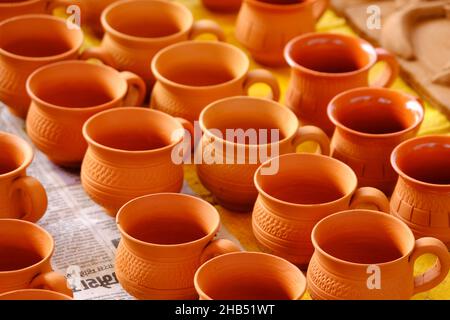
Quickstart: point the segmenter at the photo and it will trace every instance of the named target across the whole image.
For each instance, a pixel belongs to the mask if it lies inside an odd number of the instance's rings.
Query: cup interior
[[[262,193],[279,201],[286,202],[290,204],[303,205],[323,204],[335,201],[353,193],[357,185],[357,179],[351,168],[339,161],[334,159],[318,155],[310,154],[289,154],[275,158],[264,164],[257,172],[255,178],[256,186]],[[265,167],[273,167],[275,161],[278,161],[278,172],[273,175],[264,175],[262,169]]]
[[[120,211],[118,217],[118,222],[122,231],[132,238],[149,244],[158,245],[175,245],[188,243],[199,240],[213,234],[217,231],[219,224],[219,215],[211,205],[199,199],[189,196],[177,194],[158,194],[135,199],[124,206]]]
[[[159,53],[154,60],[154,73],[158,76],[175,84],[196,87],[201,87],[218,85],[223,84],[244,76],[248,70],[249,66],[249,60],[242,51],[232,45],[216,42],[189,41],[173,45]]]
[[[103,105],[111,102],[115,100],[119,100],[125,96],[127,89],[127,83],[116,71],[111,68],[82,61],[69,61],[50,65],[40,69],[32,75],[29,79],[28,85],[31,96],[51,105],[66,108],[88,108]]]
[[[53,241],[50,235],[41,229],[30,223],[17,220],[0,220],[0,273],[4,272],[20,270],[34,265],[39,263],[53,252]]]
[[[25,142],[11,135],[2,133],[0,131],[0,175],[7,174],[16,170],[25,165],[27,162],[31,162],[33,156],[31,147]]]
[[[399,132],[406,130],[418,125],[423,119],[423,107],[417,100],[407,95],[392,90],[371,88],[369,89],[357,89],[341,94],[330,103],[329,110],[331,118],[338,126],[342,126],[358,132],[369,134],[387,134]]]
[[[255,0],[258,2],[266,3],[270,4],[279,5],[286,5],[297,4],[309,1],[312,1],[310,0]]]
[[[70,51],[75,51],[80,48],[83,41],[83,33],[79,30],[68,29],[65,20],[48,16],[30,15],[10,20],[0,25],[0,48],[8,53],[29,58],[40,58],[56,56],[66,53]]]
[[[181,5],[167,1],[160,1],[136,1],[119,3],[109,8],[106,12],[104,17],[106,24],[114,30],[123,34],[130,36],[142,38],[158,38],[168,36],[182,32],[187,31],[191,28],[193,22],[193,18],[189,11]]]
[[[214,300],[293,300],[298,299],[302,296],[305,289],[305,280],[303,275],[295,266],[280,258],[270,255],[246,252],[228,254],[214,258],[203,265],[198,271],[195,278],[197,290],[201,290],[205,295]]]
[[[314,34],[300,37],[291,41],[286,50],[288,62],[292,65],[298,65],[306,69],[321,73],[334,74],[355,72],[371,65],[376,62],[376,53],[371,45],[359,39],[347,36],[335,34]]]

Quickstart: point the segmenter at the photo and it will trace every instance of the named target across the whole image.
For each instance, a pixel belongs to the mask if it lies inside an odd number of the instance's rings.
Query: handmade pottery
[[[217,12],[233,12],[239,10],[240,7],[242,3],[242,0],[229,0],[225,1],[221,0],[202,0],[203,5],[208,9]]]
[[[331,136],[335,127],[327,116],[327,107],[332,98],[342,92],[355,88],[368,86],[369,70],[379,61],[385,61],[387,65],[380,77],[370,84],[370,86],[381,87],[387,87],[391,85],[398,75],[398,66],[394,56],[380,48],[375,49],[367,42],[361,39],[341,34],[321,33],[316,33],[300,36],[290,41],[285,50],[285,58],[292,69],[291,76],[286,98],[286,103],[297,115],[302,123],[316,125],[323,129]]]
[[[18,16],[29,14],[43,14],[49,12],[48,8],[49,2],[48,0],[23,0],[21,1],[13,0],[0,1],[0,22],[6,19]]]
[[[389,196],[391,195],[398,178],[390,163],[390,156],[394,148],[400,143],[415,136],[418,132],[424,117],[424,107],[421,101],[414,97],[397,91],[381,88],[360,88],[344,92],[333,98],[328,107],[328,115],[331,121],[336,127],[332,140],[331,155],[349,165],[355,171],[360,187],[369,186],[378,188]]]
[[[212,33],[221,41],[225,39],[224,32],[218,24],[210,20],[202,20],[195,22],[191,12],[183,5],[174,1],[162,0],[125,0],[116,2],[105,9],[102,14],[101,21],[105,34],[100,47],[87,49],[84,53],[84,58],[96,58],[113,60],[115,69],[131,71],[142,77],[151,89],[155,81],[150,66],[152,59],[158,51],[172,44],[189,39],[193,39],[202,34]]]
[[[52,291],[47,290],[35,289],[23,289],[5,293],[0,295],[0,300],[24,301],[28,301],[57,300],[72,300],[72,298],[64,294]]]
[[[278,255],[303,268],[307,266],[314,251],[310,236],[315,224],[323,218],[340,211],[351,208],[366,207],[371,205],[382,211],[389,213],[389,200],[381,191],[368,187],[357,189],[357,177],[350,167],[335,159],[320,155],[303,153],[282,155],[265,163],[255,172],[255,185],[259,192],[259,196],[254,207],[252,221],[254,235],[263,248],[274,254]],[[279,170],[275,175],[264,175],[264,169],[273,166],[273,162],[278,162]]]
[[[183,184],[183,166],[172,161],[172,153],[175,147],[183,140],[183,125],[189,130],[193,130],[191,125],[186,121],[181,119],[176,119],[162,112],[143,108],[127,108],[123,107],[104,111],[90,118],[83,127],[83,134],[89,146],[83,161],[81,171],[81,179],[84,189],[93,200],[105,208],[110,215],[115,216],[119,208],[127,202],[139,196],[163,192],[180,192]]]
[[[194,279],[195,287],[200,297],[200,300],[300,300],[306,291],[306,279],[302,272],[296,267],[284,259],[271,255],[263,253],[251,252],[238,252],[222,255],[210,260],[201,266],[197,271]]]
[[[422,238],[415,241],[413,234],[406,224],[387,214],[379,212],[366,210],[353,210],[336,213],[322,220],[315,226],[311,236],[315,251],[308,268],[307,277],[309,293],[313,299],[354,300],[387,300],[408,299],[417,293],[430,290],[444,280],[448,273],[450,265],[450,256],[445,246],[441,241],[434,238]],[[414,277],[414,266],[416,259],[425,254],[432,254],[438,257],[436,264],[423,274]]]
[[[40,67],[54,62],[72,59],[76,59],[83,42],[83,34],[81,30],[68,28],[64,19],[59,18],[48,15],[27,15],[13,18],[3,21],[0,25],[0,34],[2,35],[0,41],[0,101],[4,102],[12,113],[20,117],[25,118],[27,114],[30,103],[30,99],[27,94],[25,85],[28,77],[31,73]]]
[[[203,136],[200,145],[196,151],[197,174],[200,180],[206,188],[210,190],[220,204],[229,209],[236,211],[251,211],[257,197],[258,193],[253,181],[254,175],[260,164],[280,154],[291,153],[296,151],[297,146],[307,141],[313,141],[319,143],[322,154],[329,155],[329,140],[326,134],[318,128],[310,126],[300,127],[295,114],[281,104],[266,99],[246,97],[231,97],[211,103],[200,115],[200,126],[203,132]],[[278,169],[275,164],[267,174],[274,174]]]
[[[144,81],[135,74],[128,72],[120,73],[107,66],[89,63],[84,61],[65,61],[42,67],[33,73],[27,81],[27,91],[32,100],[26,123],[28,135],[35,145],[55,163],[62,166],[75,167],[80,165],[82,161],[88,145],[82,135],[82,128],[86,120],[95,114],[105,110],[125,106],[141,105],[145,97],[146,89]]]
[[[286,64],[283,54],[284,48],[289,41],[299,35],[315,31],[315,24],[325,11],[328,5],[328,0],[287,0],[283,1],[277,0],[244,0],[239,13],[236,24],[236,30],[235,34],[238,41],[249,50],[253,58],[258,62],[264,65],[275,66],[282,66]]]
[[[432,236],[441,240],[450,248],[450,148],[450,136],[425,136],[412,139],[402,143],[394,150],[391,157],[392,165],[399,176],[398,182],[391,198],[391,213],[409,226],[416,237]]]
[[[33,149],[25,141],[18,137],[11,134],[0,131],[0,219],[8,218],[13,219],[21,219],[36,222],[45,214],[47,207],[47,197],[45,189],[39,181],[32,177],[27,176],[26,171],[33,159]]]
[[[7,219],[0,219],[0,294],[21,289],[40,289],[44,288],[59,292],[72,298],[73,294],[69,288],[66,280],[63,275],[55,272],[52,269],[50,260],[54,250],[54,242],[52,236],[46,231],[40,227],[32,223],[24,221]]]
[[[173,45],[159,52],[152,61],[152,69],[157,80],[152,95],[151,106],[174,116],[182,117],[192,121],[197,121],[202,110],[209,104],[220,99],[232,96],[247,95],[250,87],[256,83],[265,83],[271,88],[270,98],[278,101],[280,93],[279,85],[275,77],[268,71],[261,69],[249,71],[250,62],[246,54],[236,47],[227,43],[197,41],[199,42],[189,41]]]
[[[171,299],[194,299],[198,297],[195,292],[193,279],[196,271],[201,264],[218,255],[241,250],[233,242],[223,239],[213,240],[219,229],[220,217],[217,211],[212,205],[201,199],[189,195],[168,193],[162,193],[140,197],[129,202],[122,207],[117,216],[117,224],[122,236],[116,256],[115,270],[119,281],[125,290],[138,299]]]

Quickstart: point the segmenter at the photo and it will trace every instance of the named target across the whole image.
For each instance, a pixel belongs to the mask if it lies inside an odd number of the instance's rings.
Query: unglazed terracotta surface
[[[198,298],[194,288],[194,275],[199,266],[206,261],[218,255],[241,250],[232,241],[223,239],[213,240],[219,228],[220,222],[220,217],[217,211],[212,205],[201,199],[188,195],[168,193],[162,193],[138,198],[129,202],[121,208],[117,216],[117,223],[122,236],[117,253],[115,267],[117,276],[121,284],[126,291],[138,299],[194,299]]]
[[[84,54],[84,58],[98,58],[111,61],[116,69],[131,71],[142,77],[147,83],[149,90],[153,87],[155,79],[149,66],[156,53],[162,49],[172,44],[190,39],[194,39],[201,34],[212,33],[221,41],[225,40],[225,35],[218,24],[210,20],[202,20],[195,22],[191,12],[182,4],[166,0],[139,0],[131,1],[125,0],[116,2],[103,11],[101,20],[105,33],[100,47],[88,49]]]
[[[393,169],[390,163],[390,156],[394,148],[402,142],[417,135],[424,118],[424,105],[420,100],[407,94],[392,90],[381,88],[361,88],[344,92],[333,98],[328,107],[328,115],[331,121],[336,127],[332,140],[331,156],[348,164],[355,171],[360,187],[368,186],[375,187],[381,190],[387,195],[391,195],[397,181],[398,176]]]
[[[28,15],[12,18],[4,21],[0,23],[0,32],[2,36],[0,39],[0,101],[4,102],[12,113],[20,117],[25,119],[27,114],[30,103],[30,99],[27,94],[26,89],[26,81],[29,75],[42,66],[55,62],[65,60],[76,59],[83,42],[83,34],[81,30],[67,28],[66,20],[48,15]]]
[[[398,76],[398,66],[394,56],[380,48],[374,48],[366,41],[346,35],[326,33],[315,33],[297,37],[290,41],[285,50],[285,57],[292,69],[291,76],[286,98],[286,103],[296,114],[303,123],[315,125],[321,128],[331,136],[335,127],[327,116],[327,107],[332,98],[338,94],[347,90],[359,87],[369,86],[368,79],[370,69],[379,61],[385,61],[387,66],[384,72],[370,85],[377,87],[389,87]]]
[[[391,160],[394,168],[399,175],[399,179],[391,199],[391,213],[409,226],[417,238],[428,236],[440,239],[450,248],[450,162],[450,136],[426,136],[408,140],[397,147],[392,154]]]
[[[326,217],[337,212],[353,208],[373,206],[382,211],[389,213],[389,200],[381,191],[368,187],[357,189],[357,177],[350,167],[335,159],[321,155],[301,153],[303,154],[287,154],[271,160],[263,164],[255,173],[255,185],[259,192],[259,196],[254,207],[252,221],[254,235],[263,249],[282,257],[305,269],[309,262],[314,251],[310,235],[317,222]],[[274,175],[264,175],[263,169],[272,166],[276,160],[279,164],[279,171]]]
[[[32,177],[26,175],[26,170],[31,163],[34,155],[33,150],[25,141],[18,137],[11,134],[0,131],[0,219],[8,218],[15,219],[21,219],[33,222],[37,222],[45,213],[47,208],[47,197],[45,189],[39,181]]]
[[[197,174],[204,186],[212,192],[219,203],[225,207],[237,211],[251,211],[258,194],[253,181],[253,177],[260,164],[271,157],[296,151],[297,146],[307,141],[313,141],[318,143],[323,154],[329,155],[329,140],[326,134],[318,128],[310,126],[300,127],[294,113],[284,106],[276,102],[261,98],[241,97],[231,97],[210,104],[200,115],[200,125],[203,132],[200,149],[198,147],[196,156],[203,159],[202,163],[197,165]],[[227,137],[227,129],[236,130],[243,129],[243,134],[250,129],[258,130],[257,137],[258,144],[234,137]],[[261,140],[263,137],[259,130],[269,130],[267,139]],[[277,130],[279,137],[271,136],[271,130]],[[237,157],[242,154],[241,160]]]
[[[4,219],[0,219],[0,294],[12,291],[24,289],[49,289],[63,294],[72,297],[73,293],[69,288],[65,277],[62,275],[53,271],[50,260],[54,250],[54,242],[52,236],[46,231],[40,227],[32,223],[18,220]]]
[[[123,107],[104,111],[90,118],[83,127],[83,134],[89,146],[83,161],[81,171],[82,185],[89,196],[96,202],[105,208],[110,215],[115,216],[119,208],[127,202],[139,196],[163,192],[180,192],[183,184],[183,165],[172,162],[172,150],[182,141],[184,130],[180,121],[162,112],[148,109]],[[184,126],[188,122],[183,122]]]
[[[226,43],[198,41],[187,41],[169,47],[159,52],[152,61],[152,69],[157,81],[153,90],[150,106],[157,109],[178,117],[183,117],[192,122],[198,120],[201,111],[209,104],[220,99],[232,96],[240,96],[247,95],[250,87],[256,83],[263,83],[268,85],[271,90],[269,98],[278,101],[280,94],[279,83],[272,73],[263,69],[249,70],[250,63],[248,57],[239,48]]]
[[[242,45],[248,49],[255,60],[263,65],[276,66],[285,66],[286,62],[283,55],[283,51],[287,43],[293,38],[299,35],[315,31],[315,27],[316,21],[320,18],[327,8],[328,0],[283,1],[244,0],[237,18],[236,25],[236,38]]]
[[[129,72],[119,72],[109,67],[82,61],[65,61],[43,67],[32,74],[27,81],[27,91],[32,100],[26,123],[27,133],[33,142],[50,160],[59,165],[69,167],[79,167],[82,161],[88,145],[82,135],[82,128],[85,122],[92,116],[102,111],[123,106],[137,106],[142,104],[146,93],[146,87],[144,81],[138,76]]]
[[[227,1],[219,0],[202,0],[203,5],[208,9],[217,12],[229,13],[237,11],[240,7],[242,3],[242,0],[225,0]]]
[[[429,290],[443,281],[448,273],[450,265],[450,256],[445,245],[441,241],[434,238],[423,238],[416,240],[407,225],[387,214],[379,212],[366,210],[351,210],[337,213],[322,220],[315,227],[311,235],[315,250],[309,266],[307,276],[309,293],[313,299],[342,300],[346,299],[355,300],[385,300],[408,299],[416,293]],[[438,262],[426,272],[414,277],[414,266],[416,259],[425,254],[432,254],[437,256]]]
[[[21,1],[13,0],[8,0],[6,1],[0,1],[0,22],[6,19],[22,15],[31,14],[43,14],[49,12],[48,7],[50,0],[25,0]]]
[[[302,272],[296,267],[284,259],[268,254],[253,252],[238,252],[225,254],[210,260],[201,266],[198,270],[195,275],[194,283],[201,300],[300,300],[306,291],[306,279]]]
[[[53,291],[48,290],[36,289],[23,289],[5,293],[0,295],[0,300],[21,301],[37,301],[48,300],[46,301],[53,300],[72,300],[72,298],[64,294]]]

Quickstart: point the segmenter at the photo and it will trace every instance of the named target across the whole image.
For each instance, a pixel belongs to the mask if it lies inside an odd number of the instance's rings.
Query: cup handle
[[[275,76],[269,71],[264,69],[256,69],[248,72],[246,80],[244,82],[244,90],[247,94],[251,86],[257,83],[264,83],[268,85],[271,89],[271,94],[266,98],[276,101],[280,100],[280,88],[279,83]]]
[[[387,63],[387,67],[383,71],[379,78],[374,81],[370,86],[375,87],[390,87],[395,81],[399,74],[399,66],[395,56],[389,52],[382,48],[376,48],[377,58],[377,62],[383,61]]]
[[[41,219],[46,212],[47,206],[48,201],[46,192],[43,186],[39,181],[32,177],[24,176],[26,177],[21,177],[15,180],[12,187],[13,192],[17,190],[22,191],[25,195],[29,197],[31,205],[29,211],[31,212],[26,213],[23,217],[19,217],[19,219],[29,221],[34,223]]]
[[[228,253],[237,252],[241,251],[241,249],[233,242],[229,240],[225,239],[219,239],[211,242],[203,251],[201,257],[201,264],[202,264],[215,257]]]
[[[125,79],[128,85],[128,91],[124,99],[124,106],[140,106],[143,104],[146,94],[146,85],[142,78],[131,72],[125,71],[120,73],[121,77]]]
[[[195,129],[193,124],[189,121],[185,119],[180,117],[176,117],[175,119],[182,125],[185,130],[189,132],[191,139],[191,149],[193,150],[195,142]]]
[[[112,68],[116,69],[118,68],[114,59],[112,55],[104,50],[102,47],[91,47],[86,49],[81,53],[80,58],[82,60],[96,59],[107,65],[111,66]]]
[[[320,147],[321,154],[329,156],[330,154],[330,140],[326,133],[321,129],[315,126],[303,126],[298,129],[297,134],[292,143],[296,147],[305,142],[310,141],[316,142]]]
[[[327,0],[317,0],[317,1],[313,3],[313,13],[316,20],[316,21],[320,19],[327,9],[329,4],[329,1]]]
[[[357,189],[352,198],[350,204],[350,209],[354,209],[358,207],[363,204],[372,204],[376,206],[378,210],[389,214],[390,210],[390,204],[389,200],[383,192],[375,188],[371,187],[364,187]]]
[[[435,287],[445,279],[450,269],[450,255],[447,248],[443,242],[435,238],[427,237],[416,240],[415,244],[415,248],[412,254],[409,258],[409,262],[413,268],[417,258],[425,254],[432,254],[438,257],[434,266],[419,276],[414,277],[414,294],[421,292],[427,291]]]
[[[69,287],[66,279],[63,275],[53,271],[40,274],[33,279],[29,286],[30,288],[35,289],[47,289],[64,294],[73,298],[73,292]]]
[[[198,21],[194,23],[189,35],[189,39],[194,39],[199,36],[203,34],[211,34],[215,35],[218,41],[225,41],[226,39],[225,33],[220,25],[214,21],[206,19],[203,19]]]

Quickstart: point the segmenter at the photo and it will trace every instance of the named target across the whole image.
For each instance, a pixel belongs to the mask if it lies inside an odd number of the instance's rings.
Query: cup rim
[[[303,0],[302,2],[296,3],[280,4],[264,2],[259,1],[255,0],[246,0],[246,2],[248,2],[255,6],[260,8],[269,10],[286,11],[290,11],[290,10],[302,8],[313,3],[318,0]]]
[[[435,184],[415,179],[404,172],[399,166],[397,162],[398,155],[404,148],[415,145],[416,143],[425,142],[435,142],[443,140],[450,138],[450,136],[442,135],[428,135],[422,136],[412,138],[403,142],[396,146],[396,147],[392,152],[390,158],[392,167],[400,177],[412,183],[430,188],[437,189],[443,189],[445,190],[450,188],[450,184]]]
[[[54,297],[65,298],[61,300],[73,300],[73,298],[69,297],[69,296],[59,292],[50,290],[38,289],[18,289],[20,290],[9,291],[2,294],[0,294],[0,300],[4,299],[6,297],[16,298],[14,297],[16,294],[27,293],[46,294]]]
[[[116,224],[122,236],[128,240],[134,243],[144,246],[148,248],[180,248],[189,247],[193,245],[199,244],[213,237],[218,231],[220,227],[220,216],[216,209],[213,205],[206,201],[198,197],[186,194],[180,193],[169,193],[165,193],[149,194],[131,200],[124,204],[119,210],[116,217]],[[134,203],[142,201],[148,199],[156,198],[162,196],[175,197],[179,199],[177,200],[189,199],[200,202],[204,205],[210,209],[210,213],[214,216],[216,222],[211,232],[200,238],[190,241],[181,243],[173,244],[160,244],[142,241],[132,236],[126,231],[122,227],[119,220],[125,209],[130,205]]]
[[[217,140],[226,145],[236,146],[241,147],[243,146],[248,149],[253,148],[259,148],[273,146],[287,142],[296,134],[297,130],[290,135],[281,140],[275,142],[260,144],[245,144],[232,142],[218,136],[212,133],[210,129],[205,126],[204,121],[205,114],[211,109],[215,108],[219,105],[226,102],[233,101],[243,100],[254,101],[258,101],[259,103],[263,103],[275,105],[280,108],[284,108],[284,111],[290,114],[294,117],[298,120],[295,115],[291,110],[280,103],[279,102],[263,98],[254,97],[246,96],[232,96],[217,100],[211,103],[202,110],[199,117],[199,124],[201,129],[204,134],[208,133],[207,134],[213,137]],[[300,125],[298,122],[298,128]]]
[[[354,37],[347,35],[338,33],[316,32],[311,32],[296,37],[290,40],[286,46],[284,50],[284,55],[285,59],[290,67],[312,75],[317,76],[332,78],[337,78],[345,76],[351,76],[367,71],[376,63],[377,59],[377,54],[375,48],[367,41],[358,37]],[[364,47],[370,51],[366,53],[370,56],[370,60],[365,66],[352,71],[335,73],[331,73],[318,71],[308,68],[302,65],[295,61],[291,56],[291,52],[296,43],[310,39],[315,38],[319,38],[321,37],[331,37],[349,40],[359,42],[360,47]]]
[[[5,223],[21,225],[27,225],[30,227],[34,228],[46,236],[50,242],[50,249],[48,254],[44,257],[34,264],[20,269],[5,271],[0,271],[0,276],[5,275],[21,273],[25,271],[31,270],[44,263],[50,260],[54,252],[55,243],[53,238],[51,234],[43,228],[36,224],[24,220],[10,219],[0,219],[0,224]]]
[[[304,295],[306,291],[307,281],[305,276],[301,270],[297,268],[294,264],[285,259],[278,256],[262,252],[257,252],[241,251],[239,252],[232,252],[217,256],[207,261],[196,270],[194,277],[194,286],[198,294],[206,297],[211,300],[213,300],[213,298],[204,292],[199,283],[199,275],[210,263],[218,260],[225,259],[229,256],[245,255],[252,256],[266,257],[268,259],[276,260],[281,263],[294,269],[297,271],[302,281],[299,285],[299,295],[293,299],[298,300]]]
[[[101,15],[100,20],[105,32],[115,36],[119,38],[129,40],[134,42],[143,43],[153,43],[163,41],[170,41],[171,39],[175,39],[181,35],[186,33],[191,29],[194,22],[194,18],[190,10],[180,3],[172,1],[162,0],[122,0],[120,1],[114,2],[105,8]],[[112,10],[119,6],[123,5],[132,4],[138,2],[151,4],[155,2],[163,3],[177,7],[185,12],[189,18],[189,27],[181,30],[177,32],[166,36],[158,37],[141,37],[127,34],[117,30],[111,26],[108,20],[108,16]]]
[[[358,263],[345,260],[335,257],[323,250],[321,246],[317,243],[316,236],[318,230],[323,224],[328,223],[328,221],[336,219],[336,218],[344,215],[355,216],[361,217],[361,215],[377,215],[382,216],[387,219],[395,223],[403,229],[409,236],[409,241],[407,253],[402,254],[402,256],[394,260],[389,261],[380,263],[372,263],[381,266],[388,266],[396,263],[402,260],[411,255],[415,247],[415,238],[413,233],[409,227],[405,223],[398,219],[388,213],[386,213],[379,211],[363,209],[351,209],[353,210],[348,210],[337,212],[326,217],[319,221],[314,227],[311,233],[311,238],[314,249],[318,251],[321,255],[332,261],[336,263],[344,264],[357,267],[363,267],[368,265],[368,263]]]
[[[279,204],[286,206],[301,208],[306,208],[328,206],[340,202],[344,199],[350,197],[354,193],[357,188],[358,181],[355,173],[352,168],[345,163],[333,158],[324,155],[311,153],[302,152],[300,153],[292,153],[284,154],[274,158],[268,160],[260,165],[256,171],[253,178],[254,184],[259,194],[272,201]],[[285,158],[296,158],[300,160],[303,158],[311,158],[322,159],[325,161],[332,162],[346,169],[351,175],[353,179],[353,185],[351,191],[347,193],[341,197],[337,199],[332,201],[314,204],[303,204],[288,202],[277,198],[273,196],[266,192],[258,182],[258,178],[263,167],[269,164],[276,159],[280,161]]]
[[[159,148],[147,150],[126,150],[115,148],[110,147],[102,144],[96,141],[89,135],[88,131],[88,127],[92,122],[106,114],[126,111],[137,112],[143,112],[157,114],[162,116],[169,120],[174,122],[176,126],[180,129],[184,129],[182,125],[171,116],[161,111],[156,110],[147,108],[137,107],[119,107],[117,108],[107,109],[92,116],[84,123],[82,131],[84,137],[88,144],[96,147],[99,149],[105,150],[116,153],[130,155],[130,154],[137,155],[145,155],[170,150],[182,141],[183,137],[181,135],[178,141],[175,141],[168,145]]]
[[[70,30],[77,32],[80,36],[79,42],[77,45],[66,51],[55,55],[38,57],[33,57],[16,54],[8,51],[4,49],[0,46],[0,54],[14,59],[23,61],[44,62],[52,61],[61,60],[74,54],[78,52],[81,48],[83,44],[84,40],[84,35],[80,28],[80,30]],[[12,17],[0,22],[0,28],[9,23],[13,23],[17,21],[21,21],[29,19],[33,19],[50,20],[56,21],[65,25],[66,21],[63,19],[55,16],[43,14],[29,14]]]
[[[404,93],[400,91],[387,88],[365,87],[361,87],[348,90],[338,94],[330,101],[328,105],[327,110],[328,117],[333,124],[338,128],[357,136],[369,138],[389,138],[398,136],[403,135],[412,131],[416,130],[422,123],[424,119],[424,115],[425,111],[423,104],[419,99],[411,95]],[[388,133],[368,133],[355,130],[345,125],[337,118],[335,114],[337,107],[337,102],[345,98],[349,95],[361,92],[368,92],[366,91],[374,92],[378,92],[382,94],[387,93],[393,93],[401,95],[407,98],[411,101],[415,101],[420,107],[419,117],[416,119],[415,123],[411,125],[407,128],[402,130]]]
[[[33,149],[25,140],[18,136],[8,132],[0,131],[0,138],[5,137],[5,136],[12,141],[14,141],[15,145],[19,145],[20,149],[24,151],[25,157],[24,161],[22,162],[20,166],[13,170],[3,174],[0,174],[0,179],[6,178],[17,175],[28,167],[29,167],[34,157],[34,153]]]
[[[125,97],[126,93],[126,89],[128,86],[125,79],[122,78],[117,70],[109,66],[101,64],[96,64],[81,60],[65,60],[42,66],[34,71],[27,79],[26,84],[26,89],[28,94],[32,100],[37,102],[40,104],[52,109],[59,110],[66,112],[74,112],[85,111],[92,112],[98,109],[103,109],[108,106],[117,103]],[[49,69],[58,68],[62,66],[70,66],[72,65],[79,65],[88,66],[91,68],[95,68],[107,70],[111,72],[116,73],[117,76],[124,85],[125,90],[121,94],[114,98],[102,104],[93,106],[85,107],[72,107],[60,106],[46,101],[42,99],[36,95],[31,87],[31,84],[35,77],[42,73],[46,73]]]
[[[247,55],[239,48],[229,43],[218,41],[204,41],[189,40],[185,41],[182,41],[168,46],[158,52],[151,61],[151,69],[156,79],[165,85],[181,89],[188,89],[192,91],[199,91],[215,89],[235,83],[246,76],[249,71],[250,65],[250,61]],[[235,76],[232,79],[225,82],[211,85],[199,86],[181,84],[167,78],[160,73],[157,64],[162,55],[163,55],[170,51],[179,49],[181,47],[185,47],[188,46],[215,46],[224,48],[227,50],[233,50],[235,53],[240,55],[245,63],[245,67],[242,72]]]
[[[2,8],[19,7],[29,5],[33,3],[37,3],[43,1],[41,0],[24,0],[26,1],[16,2],[8,2],[0,3],[0,8]]]

